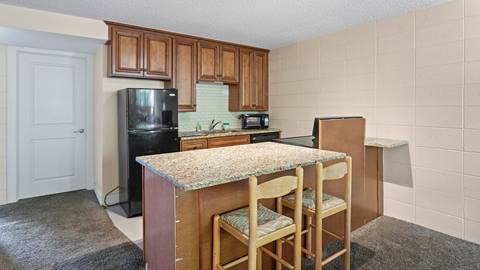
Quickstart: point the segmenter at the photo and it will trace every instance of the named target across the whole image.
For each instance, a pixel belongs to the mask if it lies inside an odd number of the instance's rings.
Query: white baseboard
[[[97,198],[98,203],[101,205],[103,205],[103,194],[100,192],[95,188],[92,190],[94,191]]]

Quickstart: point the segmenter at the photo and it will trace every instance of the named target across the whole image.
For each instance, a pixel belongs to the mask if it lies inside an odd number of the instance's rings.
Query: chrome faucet
[[[215,129],[215,127],[219,124],[223,122],[219,121],[215,122],[215,119],[213,119],[210,124],[209,129],[209,131],[211,131]]]

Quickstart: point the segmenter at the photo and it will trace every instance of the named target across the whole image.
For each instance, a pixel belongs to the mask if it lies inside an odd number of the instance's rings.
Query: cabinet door
[[[112,27],[111,46],[109,72],[111,76],[136,77],[143,77],[143,33],[142,31],[119,27]]]
[[[181,143],[181,151],[188,151],[193,150],[206,149],[208,145],[207,140],[208,139],[194,139],[190,140],[182,140]]]
[[[235,136],[221,137],[208,139],[208,148],[215,148],[231,146],[246,144],[250,144],[250,135],[239,135]]]
[[[167,35],[156,33],[148,32],[144,32],[144,61],[145,69],[144,76],[148,78],[163,79],[171,79],[171,69],[172,62],[171,60],[172,56],[171,37]]]
[[[253,71],[253,51],[249,50],[240,50],[240,63],[241,67],[239,87],[239,96],[240,110],[252,110],[252,101],[254,101],[254,97]]]
[[[217,77],[220,77],[218,70],[219,59],[218,58],[219,54],[218,52],[219,48],[217,44],[210,42],[198,41],[198,60],[197,66],[198,64],[197,72],[198,76],[197,77],[198,81],[212,82],[221,80]]]
[[[196,111],[196,77],[195,73],[196,67],[196,57],[195,40],[184,38],[174,38],[174,74],[173,87],[177,88],[178,92],[178,105],[179,111]]]
[[[253,69],[253,73],[254,79],[252,108],[255,110],[260,111],[268,110],[268,54],[264,52],[256,51],[253,56],[253,62],[254,66]]]
[[[239,51],[237,47],[223,45],[220,48],[220,70],[221,80],[225,83],[239,83],[239,62],[238,51]]]

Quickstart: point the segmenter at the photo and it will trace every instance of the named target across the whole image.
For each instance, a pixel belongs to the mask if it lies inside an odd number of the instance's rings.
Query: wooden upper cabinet
[[[199,41],[197,46],[198,48],[197,55],[198,59],[197,68],[197,80],[204,82],[221,82],[235,84],[239,82],[239,51],[238,47],[226,45],[218,43],[202,41]]]
[[[268,54],[264,52],[255,51],[253,55],[253,93],[252,109],[259,111],[264,111],[268,110],[268,98],[269,93],[268,86],[269,88],[268,75]]]
[[[172,77],[172,40],[171,36],[161,33],[145,31],[141,29],[123,27],[125,26],[110,25],[109,68],[109,75],[112,76],[170,80]]]
[[[253,51],[249,50],[240,50],[240,62],[241,68],[239,89],[241,89],[238,94],[239,94],[239,98],[240,110],[248,110],[252,109],[252,103],[254,95],[253,90],[254,85],[253,84]]]
[[[229,85],[230,90],[229,101],[229,111],[263,111],[268,110],[268,51],[234,44],[182,35],[158,30],[130,26],[111,22],[107,22],[109,27],[108,60],[108,76],[165,80],[165,87],[178,88],[179,111],[196,111],[196,82],[222,82]]]
[[[239,83],[239,48],[232,46],[222,45],[219,50],[220,54],[219,58],[220,64],[220,73],[218,74],[221,81],[225,83]]]
[[[111,39],[109,72],[111,76],[136,77],[143,77],[143,31],[121,27],[113,27],[111,30]]]
[[[258,51],[250,49],[240,49],[240,76],[238,85],[231,85],[229,88],[229,111],[264,111],[268,110],[268,53],[263,51]]]
[[[197,80],[199,81],[210,82],[219,81],[220,74],[219,76],[219,48],[218,44],[211,42],[199,41],[197,44],[198,50],[197,55],[198,59],[197,66],[198,64],[197,71]]]
[[[186,38],[175,37],[173,41],[174,63],[174,76],[171,87],[178,88],[178,105],[179,111],[196,111],[196,55],[195,40]]]
[[[150,32],[145,32],[144,35],[144,76],[148,78],[163,79],[171,79],[172,75],[172,39],[170,36],[158,33]]]

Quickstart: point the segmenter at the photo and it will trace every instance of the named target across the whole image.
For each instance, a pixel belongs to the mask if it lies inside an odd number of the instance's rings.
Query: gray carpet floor
[[[97,202],[94,193],[89,191],[79,191],[19,201],[14,204],[0,206],[0,270],[48,269],[63,270],[107,270],[114,269],[142,270],[142,251],[115,228],[105,211]],[[430,269],[434,270],[480,270],[480,246],[412,224],[388,217],[382,217],[377,219],[353,233],[352,244],[352,269],[365,270],[375,269],[398,270]],[[338,259],[325,267],[326,270],[343,269],[343,259]],[[306,270],[314,269],[314,263],[306,258],[302,268]],[[341,248],[341,243],[334,243],[324,253],[330,253]]]
[[[119,231],[115,228],[104,209],[99,205],[93,192],[89,191],[79,191],[24,200],[0,207],[0,270],[19,270],[50,269],[60,270],[115,269],[142,269],[143,260],[141,250]]]

